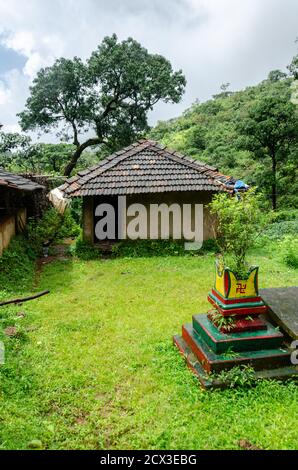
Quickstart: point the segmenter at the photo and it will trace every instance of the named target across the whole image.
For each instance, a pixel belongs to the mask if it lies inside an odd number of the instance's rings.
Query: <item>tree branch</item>
[[[49,290],[45,290],[34,295],[26,297],[5,301],[0,302],[0,306],[4,306],[5,305],[22,303],[24,302],[38,298],[49,293]]]
[[[79,145],[73,154],[71,159],[67,164],[64,170],[64,176],[70,176],[70,175],[72,171],[75,167],[83,151],[87,148],[94,145],[98,145],[106,143],[103,138],[95,137],[94,138],[90,138],[83,143]]]
[[[81,146],[80,145],[78,138],[78,133],[77,128],[74,121],[71,122],[71,123],[73,130],[73,144],[77,147]]]

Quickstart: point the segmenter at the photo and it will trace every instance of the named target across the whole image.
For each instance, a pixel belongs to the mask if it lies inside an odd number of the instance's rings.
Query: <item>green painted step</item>
[[[205,371],[195,355],[193,353],[191,349],[180,335],[173,336],[174,343],[186,361],[187,364],[197,378],[204,389],[226,388],[230,385],[228,382],[210,375]],[[285,380],[298,375],[298,366],[293,366],[289,366],[273,369],[265,369],[254,372],[257,379],[272,379]]]
[[[199,380],[204,389],[208,389],[212,387],[212,380],[208,376],[207,372],[203,368],[201,364],[198,360],[197,356],[195,356],[191,349],[185,341],[179,334],[173,337],[174,344],[179,350],[185,359],[188,366],[196,376]]]
[[[208,345],[200,335],[198,335],[191,324],[186,324],[182,326],[182,336],[184,340],[189,346],[197,357],[203,368],[209,372],[216,371],[227,370],[238,365],[251,365],[255,370],[275,368],[291,365],[290,360],[290,351],[285,348],[263,349],[251,351],[246,351],[230,354],[226,353],[216,354]]]
[[[267,330],[262,330],[250,332],[232,333],[227,334],[220,332],[208,318],[207,315],[198,314],[193,316],[193,327],[195,330],[215,353],[219,354],[224,353],[230,350],[235,352],[260,350],[265,349],[274,349],[280,347],[284,338],[283,334],[274,327],[271,323],[264,319],[267,326]]]

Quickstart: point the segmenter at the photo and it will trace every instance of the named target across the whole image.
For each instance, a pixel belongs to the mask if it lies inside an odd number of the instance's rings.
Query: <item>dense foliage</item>
[[[33,173],[44,174],[61,175],[65,166],[69,160],[75,148],[74,145],[67,143],[47,144],[43,143],[33,143],[31,138],[27,135],[15,133],[8,133],[0,132],[0,166],[10,171],[26,173]],[[94,164],[98,161],[98,156],[93,151],[84,151],[77,166],[77,170],[85,168]]]
[[[218,168],[221,172],[233,176],[237,179],[244,179],[249,184],[255,184],[265,197],[268,205],[272,203],[279,208],[286,207],[298,207],[298,175],[297,166],[298,150],[297,139],[298,133],[297,106],[292,98],[293,92],[293,79],[280,71],[274,71],[269,74],[268,78],[258,85],[234,93],[224,90],[205,103],[196,103],[183,113],[181,117],[164,122],[160,122],[150,133],[150,137],[182,152]]]
[[[5,249],[0,259],[0,291],[11,292],[11,291],[22,292],[30,289],[32,284],[35,273],[35,263],[37,259],[42,253],[42,248],[45,242],[51,246],[57,243],[62,242],[64,238],[78,236],[80,229],[79,225],[75,222],[70,209],[66,210],[63,216],[57,212],[54,208],[50,208],[44,213],[42,218],[38,220],[29,220],[25,234],[15,237],[10,243],[9,247]]]
[[[119,43],[115,34],[110,37],[106,37],[85,63],[78,57],[71,59],[59,58],[52,66],[41,69],[34,80],[24,111],[19,116],[23,130],[41,129],[48,132],[56,128],[60,137],[71,138],[75,149],[65,167],[64,174],[68,177],[76,165],[83,151],[91,146],[101,146],[105,143],[112,151],[132,142],[141,133],[148,130],[147,114],[158,101],[178,102],[184,90],[185,79],[181,71],[174,72],[169,61],[162,56],[150,53],[131,37]]]
[[[185,250],[184,241],[172,240],[126,240],[119,242],[112,246],[111,253],[107,254],[107,257],[118,258],[138,258],[178,256],[190,256],[203,255],[209,252],[216,252],[217,248],[216,242],[212,239],[203,242],[202,248],[198,252]],[[82,235],[80,234],[75,243],[70,248],[68,253],[72,255],[84,260],[88,260],[97,259],[103,256],[103,253],[99,247],[90,244],[82,239]]]
[[[216,195],[210,204],[211,213],[215,215],[217,219],[217,241],[223,260],[224,265],[231,268],[239,279],[244,279],[248,272],[247,257],[249,249],[253,247],[258,237],[269,221],[269,216],[265,215],[260,208],[259,202],[253,190],[250,190],[241,195],[239,199],[224,193]]]
[[[29,221],[27,228],[27,236],[32,245],[35,249],[37,253],[40,253],[41,249],[44,244],[51,245],[60,241],[67,237],[77,237],[81,229],[74,219],[70,210],[71,209],[67,209],[62,216],[53,206],[46,211],[44,213],[41,219],[33,219]]]
[[[69,254],[76,257],[81,259],[82,260],[95,260],[101,258],[102,254],[102,252],[100,248],[93,245],[83,240],[82,235],[81,233],[74,244],[70,246],[69,250]]]
[[[5,250],[0,258],[0,292],[4,291],[3,297],[6,292],[15,292],[19,293],[31,289],[35,271],[36,251],[30,242],[23,237],[20,236],[13,239],[7,249]]]

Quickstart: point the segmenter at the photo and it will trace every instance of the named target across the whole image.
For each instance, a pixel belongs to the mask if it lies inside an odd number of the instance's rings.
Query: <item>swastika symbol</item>
[[[245,294],[246,288],[246,284],[238,283],[235,285],[237,286],[236,289],[236,293]]]

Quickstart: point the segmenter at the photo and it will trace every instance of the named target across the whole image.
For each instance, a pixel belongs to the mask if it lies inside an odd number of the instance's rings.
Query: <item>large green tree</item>
[[[7,133],[0,131],[0,165],[7,169],[14,166],[18,166],[19,160],[23,158],[26,153],[31,145],[31,137],[17,133]]]
[[[270,174],[272,208],[277,209],[277,176],[278,166],[282,163],[286,163],[289,156],[293,148],[298,142],[298,124],[297,109],[290,99],[290,92],[282,94],[276,93],[261,95],[259,99],[252,105],[248,111],[248,116],[239,121],[238,130],[243,138],[239,140],[241,147],[251,151],[256,158],[260,158],[264,161],[269,158],[271,162],[271,176]]]
[[[174,72],[169,61],[159,55],[151,54],[137,42],[130,38],[119,43],[115,34],[110,37],[106,37],[86,62],[76,57],[72,59],[58,59],[53,66],[41,69],[34,80],[25,109],[19,116],[21,125],[23,130],[41,129],[47,133],[55,127],[60,136],[72,140],[75,149],[63,172],[68,177],[76,165],[83,151],[88,147],[106,145],[113,150],[130,143],[138,136],[148,129],[147,114],[158,101],[178,103],[183,93],[186,82],[181,71]]]
[[[0,165],[8,170],[23,172],[45,173],[60,174],[66,164],[69,160],[74,150],[74,146],[66,143],[53,144],[33,143],[29,136],[16,133],[5,133],[0,131]],[[80,163],[90,163],[91,164],[95,162],[95,154],[88,155],[86,151],[82,157]]]
[[[29,145],[31,142],[31,138],[28,136],[23,135],[18,133],[7,133],[0,131],[0,153],[3,154],[9,153],[15,150],[22,149]]]

